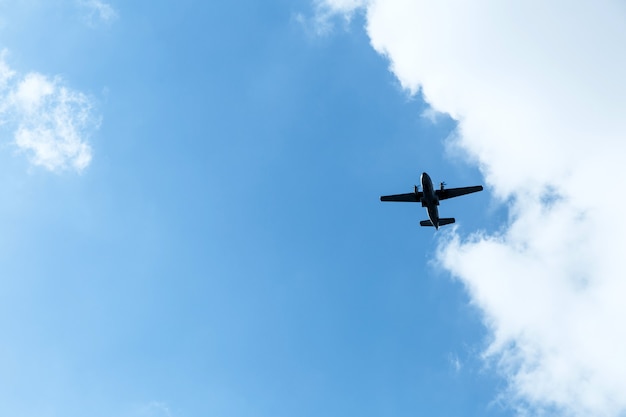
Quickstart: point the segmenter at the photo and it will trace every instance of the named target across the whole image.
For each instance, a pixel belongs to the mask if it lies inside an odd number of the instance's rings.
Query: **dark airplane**
[[[426,172],[423,172],[420,179],[422,191],[419,191],[417,186],[414,187],[414,192],[410,193],[384,196],[379,197],[381,201],[410,202],[420,202],[422,207],[426,207],[429,216],[429,220],[420,221],[420,226],[434,226],[436,230],[443,225],[451,224],[455,222],[455,218],[439,218],[438,207],[440,200],[456,197],[467,194],[482,191],[484,187],[480,185],[467,187],[444,189],[445,183],[440,183],[440,189],[435,190],[430,177]]]

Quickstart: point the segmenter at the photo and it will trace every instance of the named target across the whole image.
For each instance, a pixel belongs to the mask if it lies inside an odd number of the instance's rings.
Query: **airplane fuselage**
[[[421,201],[422,207],[427,208],[428,216],[433,226],[438,230],[439,224],[439,215],[438,210],[439,200],[435,192],[430,176],[424,171],[421,175],[420,179],[422,190],[423,195]]]

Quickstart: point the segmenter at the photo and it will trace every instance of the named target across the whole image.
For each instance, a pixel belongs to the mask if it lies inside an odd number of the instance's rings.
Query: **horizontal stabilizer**
[[[439,226],[455,223],[455,218],[440,218],[439,221]],[[433,225],[431,221],[429,220],[422,220],[424,221],[420,221],[420,226],[428,227],[432,227]]]
[[[440,218],[439,221],[439,226],[455,223],[455,218]]]

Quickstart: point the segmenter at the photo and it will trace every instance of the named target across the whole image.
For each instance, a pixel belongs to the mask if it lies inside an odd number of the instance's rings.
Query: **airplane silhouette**
[[[420,226],[431,226],[438,230],[439,226],[455,223],[455,218],[440,218],[438,211],[439,201],[472,193],[482,191],[483,187],[482,185],[466,187],[445,189],[445,183],[442,182],[439,189],[434,189],[432,181],[429,175],[425,172],[422,172],[420,179],[422,191],[419,191],[417,186],[414,186],[414,192],[410,193],[384,196],[379,197],[381,201],[405,202],[420,202],[422,206],[427,209],[429,220],[420,221]]]

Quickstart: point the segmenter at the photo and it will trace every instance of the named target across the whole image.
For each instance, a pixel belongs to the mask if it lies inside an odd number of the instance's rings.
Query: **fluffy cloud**
[[[80,172],[90,164],[92,152],[87,140],[89,133],[98,127],[100,121],[93,114],[93,104],[85,94],[70,89],[63,85],[62,79],[49,77],[34,72],[23,75],[18,74],[8,66],[5,59],[6,52],[0,55],[0,114],[2,125],[13,132],[13,143],[23,152],[28,154],[32,164],[54,171],[73,169]]]
[[[621,263],[626,245],[626,218],[622,213],[620,180],[625,177],[626,135],[626,82],[626,56],[618,52],[626,42],[626,7],[618,0],[500,2],[491,0],[423,0],[373,0],[351,4],[366,8],[367,28],[373,47],[390,60],[391,68],[405,88],[413,92],[420,91],[435,110],[448,113],[459,121],[459,145],[481,169],[493,194],[510,206],[509,222],[499,233],[481,233],[464,240],[453,232],[442,239],[438,256],[442,264],[464,283],[474,304],[480,309],[493,338],[485,356],[493,360],[510,384],[505,396],[520,415],[549,413],[567,416],[618,416],[626,412],[626,328],[621,323],[626,314],[626,283]],[[326,0],[326,6],[341,13],[350,12],[351,2]]]

